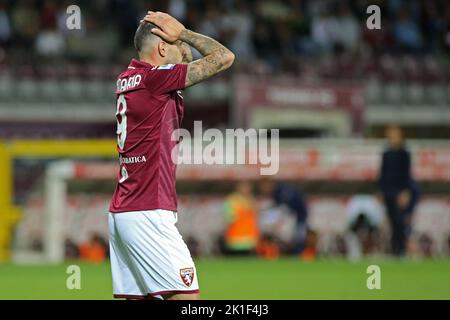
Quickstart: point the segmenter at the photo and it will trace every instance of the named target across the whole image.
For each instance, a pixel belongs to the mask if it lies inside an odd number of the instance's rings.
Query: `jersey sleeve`
[[[185,88],[185,84],[187,73],[188,64],[168,64],[157,67],[155,67],[149,70],[146,79],[146,87],[154,91],[162,93],[169,93],[177,90],[181,90]]]

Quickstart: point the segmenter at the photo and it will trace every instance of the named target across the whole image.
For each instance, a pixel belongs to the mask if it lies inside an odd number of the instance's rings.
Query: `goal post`
[[[16,173],[14,169],[14,161],[20,159],[52,159],[75,158],[79,159],[88,158],[108,158],[115,159],[117,155],[116,144],[116,139],[77,139],[55,140],[26,140],[18,139],[20,140],[0,141],[0,174],[2,178],[0,181],[0,263],[8,261],[12,258],[15,261],[37,261],[49,259],[39,254],[32,254],[21,252],[11,252],[13,233],[17,224],[21,220],[23,208],[19,207],[15,204],[14,185],[14,177]]]
[[[73,176],[73,163],[69,161],[51,163],[47,170],[45,178],[45,208],[44,225],[45,225],[43,237],[43,255],[46,261],[56,263],[64,261],[64,241],[63,228],[64,222],[62,213],[65,207],[67,195],[67,185],[66,180]]]
[[[45,258],[49,262],[56,263],[64,261],[64,212],[67,202],[67,184],[69,180],[78,179],[103,180],[113,180],[117,172],[117,165],[110,163],[84,163],[65,160],[56,162],[50,164],[46,172],[45,181],[45,224],[43,245]]]
[[[68,196],[68,182],[72,180],[98,180],[113,181],[117,173],[118,167],[114,162],[79,162],[71,160],[61,160],[52,162],[47,166],[44,179],[44,205],[42,242],[43,246],[43,250],[41,254],[26,252],[19,252],[14,255],[16,262],[33,262],[60,263],[64,261],[65,257],[65,241],[66,237],[64,233],[65,227],[65,211],[67,210]]]

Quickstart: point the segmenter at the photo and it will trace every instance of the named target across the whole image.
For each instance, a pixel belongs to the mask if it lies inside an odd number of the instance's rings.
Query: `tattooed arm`
[[[186,82],[186,88],[207,79],[212,76],[231,67],[234,61],[235,57],[231,51],[221,44],[213,39],[186,29],[184,29],[180,35],[180,40],[187,43],[199,51],[204,57],[188,64],[188,72]]]
[[[149,11],[144,20],[152,23],[159,27],[152,30],[152,32],[160,37],[164,40],[170,43],[175,43],[181,41],[190,45],[199,51],[204,57],[189,63],[185,86],[188,87],[207,79],[216,74],[227,69],[233,64],[235,57],[231,51],[217,41],[213,39],[186,29],[182,24],[168,14],[160,12],[153,12]]]

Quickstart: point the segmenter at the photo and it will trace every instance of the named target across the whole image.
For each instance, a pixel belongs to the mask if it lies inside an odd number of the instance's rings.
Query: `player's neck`
[[[154,66],[158,66],[166,64],[163,62],[165,61],[155,61],[159,59],[154,59],[150,57],[139,57],[139,60],[142,62],[144,62]]]

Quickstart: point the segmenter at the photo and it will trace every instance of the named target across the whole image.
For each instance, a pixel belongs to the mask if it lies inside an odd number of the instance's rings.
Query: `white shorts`
[[[182,293],[199,293],[198,281],[194,264],[189,251],[178,230],[175,225],[177,221],[177,213],[170,211],[158,209],[158,210],[128,212],[120,213],[108,213],[110,240],[110,253],[114,298],[145,299],[161,299],[162,295]]]

